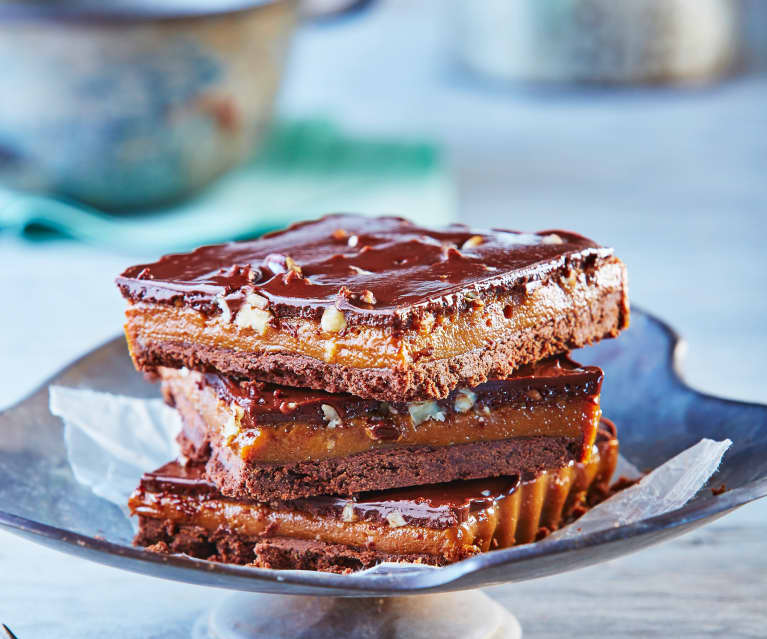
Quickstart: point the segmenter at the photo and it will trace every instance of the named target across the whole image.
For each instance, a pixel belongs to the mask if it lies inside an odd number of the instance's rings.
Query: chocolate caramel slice
[[[358,492],[493,476],[533,473],[586,459],[593,444],[601,414],[599,397],[603,375],[599,367],[583,367],[562,355],[520,368],[513,376],[450,392],[446,399],[417,402],[386,402],[341,394],[234,380],[216,374],[161,368],[164,394],[182,415],[183,429],[179,439],[184,456],[207,463],[207,476],[228,496],[262,500],[289,499],[324,494],[350,495]]]
[[[181,553],[212,560],[274,568],[297,568],[344,572],[368,567],[382,561],[407,561],[443,565],[489,550],[536,541],[579,515],[609,493],[609,483],[617,461],[618,445],[613,425],[605,420],[588,461],[570,464],[531,476],[511,476],[365,493],[352,498],[322,497],[264,503],[226,498],[206,479],[201,464],[191,463],[184,467],[175,461],[145,476],[130,501],[131,512],[139,517],[139,530],[134,543],[159,551]]]
[[[235,377],[338,392],[385,401],[419,401],[444,398],[458,387],[475,387],[491,378],[508,376],[520,366],[617,334],[628,325],[629,315],[625,266],[608,249],[572,232],[550,231],[530,234],[503,230],[479,230],[456,224],[441,230],[423,228],[397,217],[368,218],[354,215],[333,215],[311,222],[301,223],[252,241],[204,247],[190,253],[165,256],[156,262],[130,267],[116,281],[128,303],[126,337],[137,368],[152,372],[158,367],[187,368]]]

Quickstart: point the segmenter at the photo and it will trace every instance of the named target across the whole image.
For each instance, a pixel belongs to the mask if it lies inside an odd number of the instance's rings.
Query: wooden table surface
[[[669,320],[690,342],[686,370],[691,384],[720,395],[767,403],[764,363],[767,359],[767,134],[767,77],[752,74],[702,91],[489,89],[451,70],[443,26],[433,14],[438,4],[392,2],[353,22],[303,28],[280,106],[286,115],[328,114],[351,129],[433,136],[444,143],[456,178],[462,218],[475,224],[535,229],[563,227],[576,229],[614,247],[629,265],[633,301]],[[519,617],[526,637],[767,636],[767,499],[682,538],[627,557],[568,574],[487,590]],[[111,282],[116,273],[143,255],[119,255],[67,242],[28,244],[0,234],[0,286],[6,303],[0,316],[0,350],[4,366],[0,406],[10,405],[59,367],[115,334],[121,325],[122,303]],[[139,576],[74,559],[0,531],[0,618],[25,639],[48,637],[188,637],[195,620],[224,592]]]

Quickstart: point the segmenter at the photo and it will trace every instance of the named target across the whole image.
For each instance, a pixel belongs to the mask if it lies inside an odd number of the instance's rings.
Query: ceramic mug
[[[262,0],[218,2],[216,11],[185,10],[195,5],[187,0],[167,3],[118,2],[105,6],[91,2],[0,3],[0,170],[0,179],[17,187],[61,193],[102,208],[115,209],[152,205],[174,200],[196,190],[250,155],[269,119],[297,14],[296,0]]]
[[[616,83],[698,83],[716,78],[730,69],[738,56],[740,29],[738,0],[477,0],[473,2],[453,0],[451,17],[455,52],[463,66],[483,76],[506,80],[539,81],[570,81]]]

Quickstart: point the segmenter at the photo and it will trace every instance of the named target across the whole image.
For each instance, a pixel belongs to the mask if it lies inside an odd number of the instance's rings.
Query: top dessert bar
[[[492,377],[506,377],[519,366],[614,335],[628,325],[629,315],[625,266],[611,251],[577,234],[557,230],[531,234],[502,230],[481,231],[456,224],[441,230],[426,229],[398,217],[369,218],[355,215],[330,215],[315,221],[300,223],[251,241],[203,247],[189,253],[165,256],[156,262],[129,267],[116,281],[128,303],[126,334],[135,366],[150,373],[159,366],[214,371],[230,376],[351,394],[386,401],[407,401],[443,398],[458,386],[475,386]]]

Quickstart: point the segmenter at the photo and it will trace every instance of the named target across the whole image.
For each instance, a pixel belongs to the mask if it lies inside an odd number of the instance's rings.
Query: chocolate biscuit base
[[[352,495],[359,492],[435,483],[463,479],[474,479],[516,474],[522,469],[534,473],[568,464],[578,455],[577,447],[565,438],[531,437],[511,440],[461,444],[445,447],[416,446],[368,451],[347,457],[308,461],[287,465],[246,466],[240,459],[221,449],[214,450],[205,466],[207,477],[218,486],[223,494],[234,497],[247,497],[265,500],[278,499],[293,499],[315,495]],[[179,439],[183,453],[188,450],[182,435]]]
[[[271,568],[305,569],[344,572],[366,568],[384,561],[403,561],[441,566],[485,551],[538,540],[577,517],[609,494],[609,484],[617,458],[617,443],[612,425],[605,423],[590,461],[553,470],[525,479],[514,477],[451,483],[400,490],[367,493],[351,500],[335,497],[319,497],[271,504],[227,499],[202,477],[201,467],[193,465],[185,469],[173,463],[145,476],[130,503],[133,513],[139,515],[139,532],[134,543],[158,552],[184,553],[199,558]]]
[[[126,335],[136,367],[150,372],[160,366],[218,372],[229,376],[341,392],[387,401],[411,401],[442,398],[458,386],[475,386],[493,377],[507,376],[520,366],[615,335],[628,326],[629,314],[625,266],[608,249],[574,233],[562,231],[527,234],[501,230],[479,231],[456,225],[443,230],[423,229],[398,218],[367,219],[356,216],[331,216],[247,243],[206,247],[185,255],[167,256],[155,263],[130,268],[117,281],[128,302]]]

